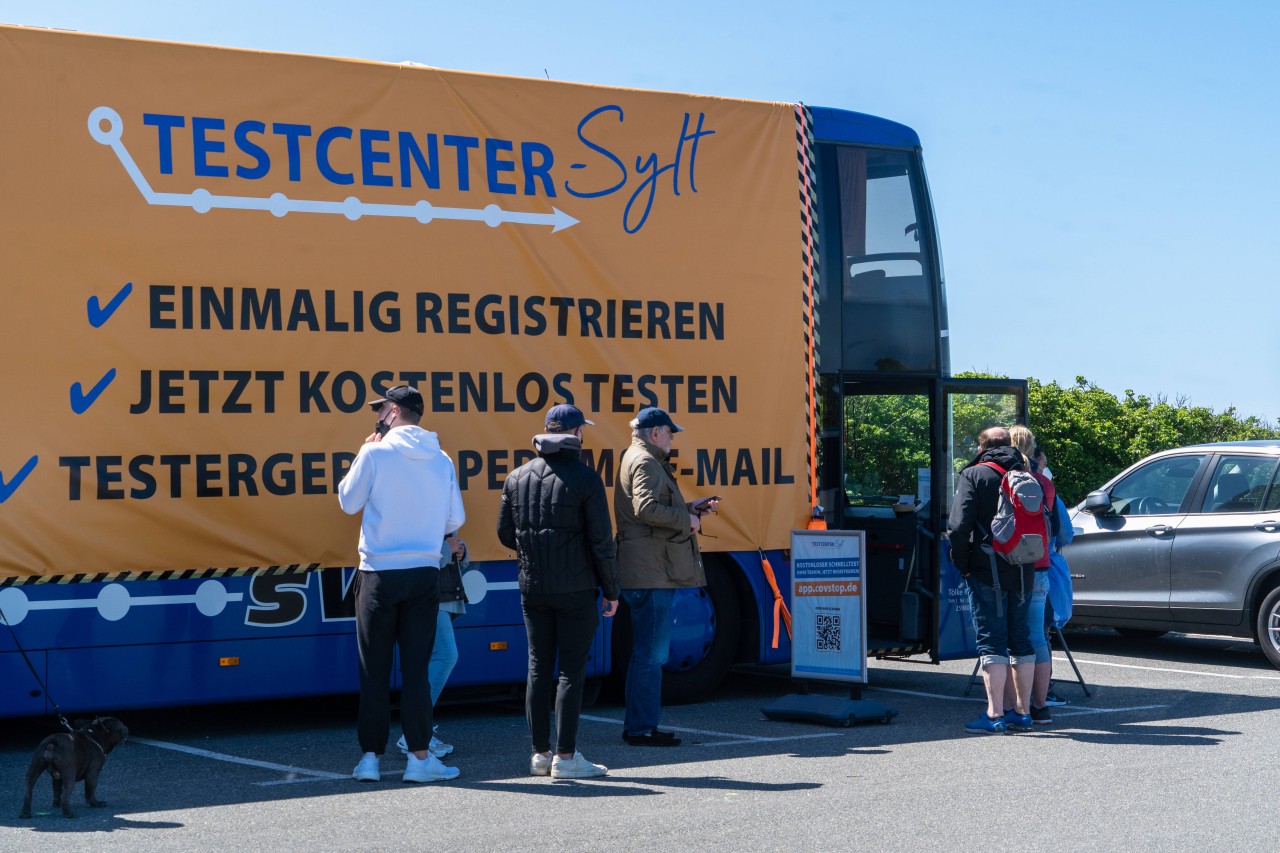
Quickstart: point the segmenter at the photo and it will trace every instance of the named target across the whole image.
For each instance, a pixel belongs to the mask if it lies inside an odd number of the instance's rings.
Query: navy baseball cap
[[[664,426],[669,427],[674,434],[684,430],[674,423],[667,412],[663,408],[649,407],[640,411],[637,416],[631,423],[632,428],[639,429],[649,429]]]
[[[390,402],[402,408],[413,411],[420,415],[424,415],[424,402],[422,396],[417,388],[409,385],[404,385],[391,388],[385,392],[385,397],[371,401],[368,405],[370,409],[375,412],[386,402]]]
[[[565,431],[570,431],[584,425],[594,425],[593,421],[586,419],[582,411],[574,405],[568,404],[559,404],[551,408],[546,415],[545,424],[550,425],[554,422],[559,423],[559,428]]]

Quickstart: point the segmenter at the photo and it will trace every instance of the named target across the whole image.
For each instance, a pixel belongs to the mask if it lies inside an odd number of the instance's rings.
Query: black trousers
[[[600,616],[596,589],[570,593],[525,595],[521,599],[528,639],[529,660],[526,696],[526,713],[534,752],[544,753],[550,750],[550,719],[553,690],[556,721],[556,753],[574,754],[587,664],[591,647]]]
[[[428,676],[429,660],[433,650],[439,607],[438,569],[433,566],[405,569],[377,571],[357,571],[355,582],[355,605],[360,674],[360,697],[358,717],[358,738],[362,751],[383,755],[388,744],[390,729],[390,684],[394,648],[399,645],[402,683],[401,704],[401,725],[410,751],[427,750],[432,730],[432,709]]]

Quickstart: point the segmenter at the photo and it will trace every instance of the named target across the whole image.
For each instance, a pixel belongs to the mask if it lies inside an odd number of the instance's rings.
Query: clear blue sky
[[[787,2],[506,2],[223,0],[213,3],[78,0],[0,1],[0,21],[121,35],[386,61],[412,60],[445,68],[848,108],[892,118],[914,127],[922,138],[939,221],[949,291],[954,371],[973,369],[1070,384],[1078,374],[1119,395],[1125,390],[1255,415],[1280,426],[1280,294],[1276,273],[1280,252],[1280,61],[1280,4],[1261,2],[1084,2],[1047,4],[791,0]],[[996,323],[1021,309],[1034,334],[1013,334]]]

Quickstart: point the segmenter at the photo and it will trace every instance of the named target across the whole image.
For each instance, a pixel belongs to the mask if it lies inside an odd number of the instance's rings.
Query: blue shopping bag
[[[1048,598],[1053,610],[1055,627],[1062,628],[1070,620],[1073,600],[1072,583],[1069,568],[1065,557],[1055,550],[1050,553],[1050,566],[1048,570]]]

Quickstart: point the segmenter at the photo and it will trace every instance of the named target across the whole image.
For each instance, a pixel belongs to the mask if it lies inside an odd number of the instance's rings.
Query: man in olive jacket
[[[588,762],[577,750],[576,741],[585,673],[600,614],[596,603],[597,589],[603,591],[603,614],[607,617],[615,614],[618,596],[616,553],[603,481],[598,473],[580,459],[583,426],[592,424],[577,407],[561,403],[547,413],[544,433],[533,437],[538,456],[509,474],[503,486],[497,529],[499,540],[517,554],[521,600],[529,646],[529,667],[526,697],[526,712],[534,750],[530,766],[531,775],[564,778],[583,778],[605,775],[608,768]],[[550,699],[555,689],[556,751],[552,756],[550,734]]]
[[[633,440],[622,456],[614,494],[614,509],[618,540],[618,558],[623,600],[629,605],[634,642],[626,680],[626,705],[623,740],[630,745],[675,746],[682,742],[673,733],[660,731],[662,668],[669,656],[672,598],[676,588],[705,586],[706,580],[696,536],[700,528],[699,516],[715,507],[713,499],[687,503],[681,494],[668,458],[674,433],[682,431],[662,408],[644,408],[632,422]]]

